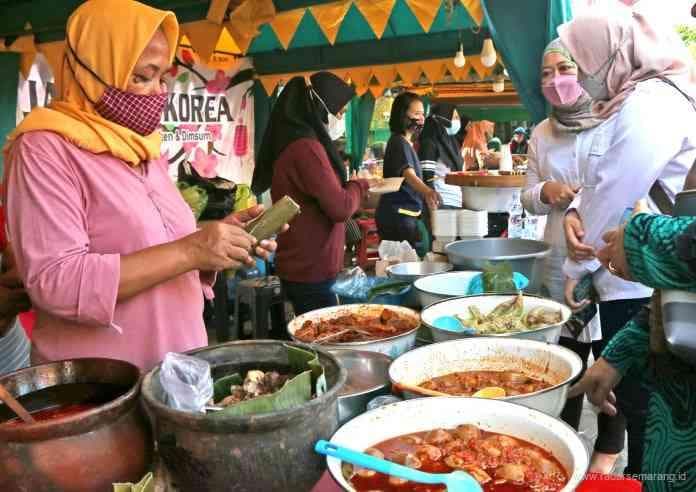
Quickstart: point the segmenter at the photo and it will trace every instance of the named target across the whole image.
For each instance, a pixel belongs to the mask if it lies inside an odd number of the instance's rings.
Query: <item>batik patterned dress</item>
[[[629,372],[650,379],[656,390],[650,401],[646,430],[642,478],[647,492],[696,492],[696,369],[674,356],[667,354],[658,356],[669,366],[669,371],[656,373],[651,361],[649,312],[646,308],[610,341],[602,356],[624,376]],[[696,292],[696,217],[673,217],[645,214],[640,214],[631,219],[625,228],[624,246],[630,271],[635,280],[657,289],[674,289]],[[696,316],[694,316],[694,328],[696,337]]]

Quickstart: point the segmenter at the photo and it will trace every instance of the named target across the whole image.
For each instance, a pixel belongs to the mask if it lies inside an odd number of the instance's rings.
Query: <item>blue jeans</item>
[[[337,296],[331,291],[336,279],[331,279],[326,281],[315,283],[307,283],[293,282],[282,280],[282,284],[285,295],[292,304],[295,315],[298,316],[307,312],[318,309],[335,306],[338,304]]]

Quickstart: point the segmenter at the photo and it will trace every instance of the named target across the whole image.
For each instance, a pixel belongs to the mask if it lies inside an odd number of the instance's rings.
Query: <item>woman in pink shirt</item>
[[[35,109],[9,137],[5,155],[8,166],[6,199],[9,239],[15,246],[18,268],[37,314],[33,335],[32,361],[39,362],[79,357],[106,357],[127,360],[146,370],[156,365],[168,351],[181,352],[208,344],[202,316],[204,291],[210,293],[214,272],[253,263],[250,253],[265,255],[276,247],[274,242],[257,242],[242,229],[242,223],[259,214],[260,208],[196,229],[196,219],[167,175],[167,160],[159,160],[159,121],[168,97],[161,79],[169,68],[178,42],[178,24],[172,12],[161,11],[131,0],[91,0],[81,5],[69,19],[66,30],[66,51],[58,80],[59,98],[48,108]]]

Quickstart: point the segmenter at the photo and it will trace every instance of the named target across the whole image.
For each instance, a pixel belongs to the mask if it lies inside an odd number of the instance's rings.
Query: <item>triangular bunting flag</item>
[[[396,70],[401,77],[402,81],[405,85],[411,85],[420,78],[422,70],[421,70],[419,62],[415,62],[411,63],[404,63],[396,65]]]
[[[305,11],[304,9],[295,9],[278,14],[270,24],[283,48],[287,50],[289,45],[293,38],[304,15]]]
[[[65,41],[56,41],[54,42],[38,44],[38,49],[44,56],[51,68],[54,77],[57,81],[62,72],[62,67],[65,51]]]
[[[238,8],[234,10],[230,16],[229,22],[225,23],[225,27],[227,28],[242,52],[246,53],[252,41],[259,34],[259,27],[263,24],[272,22],[276,15],[275,7],[272,0],[245,0]]]
[[[483,9],[481,4],[481,0],[461,0],[461,3],[467,11],[476,24],[480,26],[483,21],[484,15]]]
[[[479,77],[483,79],[490,75],[493,71],[493,67],[485,67],[482,62],[479,55],[473,55],[467,58],[467,64],[464,68],[468,67],[473,68]]]
[[[439,82],[443,75],[446,67],[442,60],[435,60],[431,61],[421,62],[420,66],[423,72],[426,76],[432,85]]]
[[[331,69],[330,72],[331,72],[340,78],[345,81],[349,78],[349,69],[347,68],[340,68],[338,69]]]
[[[5,38],[0,38],[0,52],[5,51],[7,51],[7,49],[5,45]]]
[[[356,87],[356,92],[360,95],[365,93],[369,86],[369,82],[372,76],[372,67],[357,67],[355,68],[351,68],[349,73],[353,83]]]
[[[8,51],[17,52],[21,54],[20,59],[20,70],[25,79],[27,78],[32,65],[36,56],[37,49],[36,48],[33,35],[26,35],[18,38],[8,47]]]
[[[199,56],[202,63],[207,64],[210,60],[220,37],[223,27],[214,23],[205,20],[182,24],[182,31],[190,41],[193,48]]]
[[[309,7],[310,11],[324,34],[332,45],[334,44],[342,22],[351,5],[351,0],[345,0],[338,3],[332,3]]]
[[[395,4],[397,0],[356,0],[354,3],[357,8],[362,14],[378,39],[380,39],[383,35]]]
[[[385,92],[386,87],[382,85],[370,85],[369,87],[369,91],[371,92],[375,99],[376,99],[384,95],[384,90]]]
[[[377,66],[373,67],[373,73],[375,77],[379,82],[383,86],[388,87],[393,83],[397,76],[396,71],[393,65],[385,65],[381,66]]]
[[[270,97],[272,96],[276,88],[282,79],[282,77],[274,76],[260,76],[259,80],[263,87],[267,95]]]
[[[237,44],[226,28],[223,28],[214,52],[208,63],[208,67],[225,71],[231,70],[240,63],[240,58],[242,54]]]
[[[211,22],[218,24],[222,24],[224,20],[225,15],[230,2],[230,0],[211,0],[206,19]]]
[[[429,32],[432,25],[441,5],[441,1],[437,0],[406,0],[406,2],[421,26],[425,32]]]

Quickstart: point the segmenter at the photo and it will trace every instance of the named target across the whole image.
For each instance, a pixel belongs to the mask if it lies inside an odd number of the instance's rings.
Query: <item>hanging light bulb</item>
[[[508,69],[504,69],[503,71],[503,75],[507,78],[509,78],[509,74],[507,70]]]
[[[499,77],[494,80],[494,81],[492,85],[493,92],[497,93],[501,93],[505,91],[505,80],[503,77]]]
[[[481,60],[482,64],[486,67],[490,67],[494,66],[497,60],[497,55],[493,43],[492,39],[488,38],[484,40],[483,47],[481,53]]]
[[[466,63],[466,59],[463,50],[463,44],[460,44],[459,50],[457,52],[454,58],[453,62],[455,66],[455,67],[460,68],[464,67]]]

